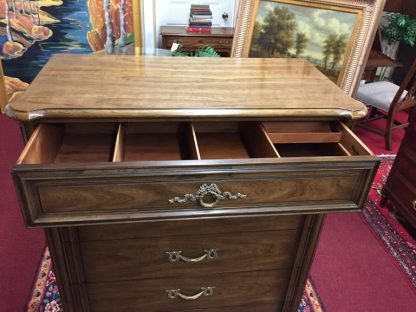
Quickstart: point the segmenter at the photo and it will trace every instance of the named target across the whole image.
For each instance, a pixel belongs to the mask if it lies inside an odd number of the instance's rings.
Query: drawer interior
[[[256,158],[278,157],[277,153],[260,123],[240,122],[232,123],[195,123],[194,126],[196,138],[199,149],[201,159],[233,159]]]
[[[17,163],[28,164],[69,163],[77,163],[102,162],[111,161],[114,147],[114,141],[118,126],[114,123],[98,123],[90,124],[86,123],[79,124],[75,123],[69,124],[40,124],[31,137],[26,147]]]
[[[263,126],[270,140],[276,149],[280,157],[287,157],[342,156],[365,155],[373,155],[371,151],[358,139],[350,129],[343,124],[338,122],[300,122],[296,123],[290,122],[264,122]]]
[[[285,143],[283,144],[275,144],[276,148],[278,151],[281,157],[301,157],[324,156],[345,156],[345,152],[339,144],[333,143]]]
[[[120,124],[115,147],[115,151],[113,161],[149,161],[198,159],[197,146],[194,139],[192,125],[189,123],[156,123],[128,123],[124,124]]]
[[[100,162],[197,160],[222,159],[272,158],[298,157],[372,155],[371,151],[342,123],[334,122],[223,122],[201,122],[117,123],[95,123],[41,124],[36,128],[18,161],[19,164],[77,163]]]

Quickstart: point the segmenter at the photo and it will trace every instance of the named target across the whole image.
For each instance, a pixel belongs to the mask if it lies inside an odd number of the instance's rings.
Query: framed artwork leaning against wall
[[[354,95],[359,83],[378,24],[384,6],[385,0],[241,0],[238,15],[232,52],[233,57],[280,57],[293,58],[298,57],[305,58],[350,95]]]

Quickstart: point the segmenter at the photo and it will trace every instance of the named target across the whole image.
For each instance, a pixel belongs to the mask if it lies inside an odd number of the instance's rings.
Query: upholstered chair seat
[[[359,87],[356,98],[361,101],[367,105],[371,106],[384,111],[388,112],[391,104],[394,98],[399,90],[400,86],[388,81],[379,81],[375,82],[364,84]],[[400,99],[400,103],[404,99],[407,93],[405,89]]]
[[[408,122],[400,122],[395,119],[395,115],[400,111],[407,110],[416,105],[416,81],[415,77],[416,69],[416,59],[415,59],[409,69],[400,86],[388,81],[379,81],[360,85],[357,93],[356,98],[371,108],[370,115],[368,119],[361,121],[358,125],[369,130],[382,135],[385,137],[385,149],[392,150],[392,135],[394,130],[406,128],[408,126]],[[371,126],[370,122],[381,118],[388,120],[384,131]]]

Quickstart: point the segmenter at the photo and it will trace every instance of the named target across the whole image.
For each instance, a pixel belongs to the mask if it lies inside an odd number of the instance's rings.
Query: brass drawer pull
[[[416,201],[415,199],[412,203],[412,206],[413,210],[416,210]]]
[[[243,199],[247,197],[245,194],[238,193],[234,195],[229,192],[222,192],[215,183],[210,185],[206,184],[201,185],[196,194],[186,194],[182,197],[176,197],[169,199],[169,203],[185,203],[189,200],[196,203],[197,199],[201,205],[206,208],[211,208],[215,207],[217,203],[221,200],[227,199],[234,200],[239,199]]]
[[[180,289],[170,289],[165,291],[168,293],[168,298],[173,299],[180,298],[184,300],[193,300],[197,299],[202,296],[212,296],[213,294],[213,289],[216,287],[201,287],[201,292],[198,293],[190,296],[186,295],[180,293]]]
[[[206,259],[209,260],[213,260],[217,258],[218,252],[219,249],[208,249],[207,251],[206,249],[204,254],[198,257],[194,258],[189,258],[181,255],[182,251],[174,251],[166,252],[168,255],[169,262],[174,263],[178,262],[181,260],[185,262],[192,263],[197,263],[202,261]]]

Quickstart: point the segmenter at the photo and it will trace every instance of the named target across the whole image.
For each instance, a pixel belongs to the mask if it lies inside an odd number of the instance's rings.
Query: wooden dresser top
[[[23,121],[48,118],[53,119],[60,118],[75,119],[94,118],[183,119],[213,118],[218,119],[249,118],[253,119],[270,118],[284,119],[291,118],[359,119],[365,116],[367,110],[363,104],[351,98],[310,64],[302,59],[209,58],[156,57],[152,56],[116,56],[66,55],[60,54],[53,57],[25,92],[8,104],[6,111],[9,116]]]

